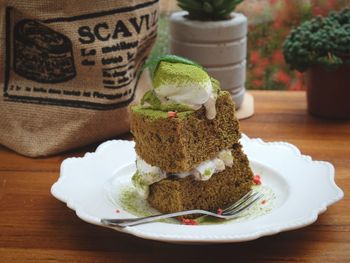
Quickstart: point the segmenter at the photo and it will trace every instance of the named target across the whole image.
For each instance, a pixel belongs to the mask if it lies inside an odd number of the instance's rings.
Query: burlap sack
[[[24,0],[0,0],[0,38],[0,83],[2,89],[0,95],[0,143],[22,154],[29,156],[40,156],[53,154],[91,143],[107,139],[128,131],[129,125],[127,105],[138,99],[139,95],[142,91],[142,83],[135,89],[135,74],[146,59],[156,38],[158,13],[158,0]]]

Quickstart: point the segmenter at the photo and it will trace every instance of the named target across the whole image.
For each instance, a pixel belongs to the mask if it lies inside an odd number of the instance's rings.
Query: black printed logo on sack
[[[116,3],[117,8],[91,13],[78,14],[73,16],[52,17],[40,20],[30,19],[19,10],[11,7],[6,7],[5,36],[6,49],[3,94],[4,100],[9,102],[43,104],[99,110],[109,110],[127,106],[134,99],[136,87],[136,74],[146,60],[155,41],[157,34],[158,11],[157,6],[158,0],[145,0],[133,6],[127,5],[123,7]]]
[[[25,19],[16,23],[14,30],[14,71],[19,75],[30,80],[42,83],[60,83],[74,78],[76,74],[73,57],[72,44],[69,38],[62,34],[57,32],[42,24],[34,20]]]

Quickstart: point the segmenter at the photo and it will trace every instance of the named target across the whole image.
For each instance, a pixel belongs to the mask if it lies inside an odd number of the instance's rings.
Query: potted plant
[[[307,73],[307,93],[308,109],[311,114],[322,117],[335,118],[350,118],[350,104],[349,100],[350,96],[350,9],[345,9],[337,13],[333,11],[326,17],[317,17],[303,23],[297,28],[292,31],[284,43],[283,47],[283,51],[286,62],[290,65],[292,69]]]
[[[242,0],[178,0],[178,5],[185,11],[179,11],[172,14],[170,18],[170,35],[171,33],[170,47],[171,53],[185,57],[195,61],[204,66],[210,75],[219,80],[223,89],[230,91],[236,103],[237,108],[241,107],[245,92],[246,64],[247,38],[247,18],[242,14],[232,12]]]

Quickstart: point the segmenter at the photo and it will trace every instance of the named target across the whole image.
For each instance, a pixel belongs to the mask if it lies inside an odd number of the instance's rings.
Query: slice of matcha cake
[[[239,125],[234,113],[234,106],[230,94],[227,92],[220,91],[218,95],[217,103],[217,115],[212,121],[206,117],[204,108],[176,113],[176,117],[169,117],[167,111],[145,108],[138,106],[132,108],[132,114],[131,129],[136,142],[135,148],[137,153],[143,160],[168,172],[176,173],[189,171],[194,167],[206,160],[214,158],[222,149],[230,148],[233,144],[237,143],[240,136],[239,131]]]
[[[222,208],[235,201],[250,190],[253,176],[247,158],[243,152],[239,143],[240,134],[238,121],[235,115],[234,103],[229,93],[220,90],[219,83],[208,75],[202,67],[188,60],[174,56],[166,56],[159,59],[154,69],[152,89],[145,94],[140,105],[131,107],[131,130],[136,143],[135,148],[137,155],[136,165],[137,170],[132,179],[134,185],[140,194],[154,207],[162,212],[172,212],[190,209],[205,209],[214,211],[218,208]]]

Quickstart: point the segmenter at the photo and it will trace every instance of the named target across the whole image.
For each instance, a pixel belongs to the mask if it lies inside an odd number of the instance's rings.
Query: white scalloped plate
[[[316,221],[319,214],[325,211],[328,206],[340,200],[343,196],[343,191],[334,183],[334,168],[330,163],[321,161],[313,161],[310,156],[301,155],[300,151],[293,145],[282,142],[264,142],[260,139],[251,139],[244,135],[241,139],[241,143],[250,161],[253,171],[261,175],[263,184],[273,191],[275,198],[270,212],[242,220],[232,220],[222,224],[186,225],[163,222],[157,222],[131,227],[113,229],[143,238],[175,243],[217,243],[249,241],[260,237],[303,227]],[[77,216],[87,222],[102,226],[100,218],[134,217],[133,213],[125,209],[116,202],[111,201],[111,195],[117,195],[123,185],[130,184],[130,178],[135,169],[133,165],[135,158],[134,141],[111,140],[101,144],[94,153],[87,153],[83,158],[69,158],[63,161],[61,168],[61,174],[58,180],[51,188],[51,193],[58,199],[66,203],[68,207],[76,211]]]

